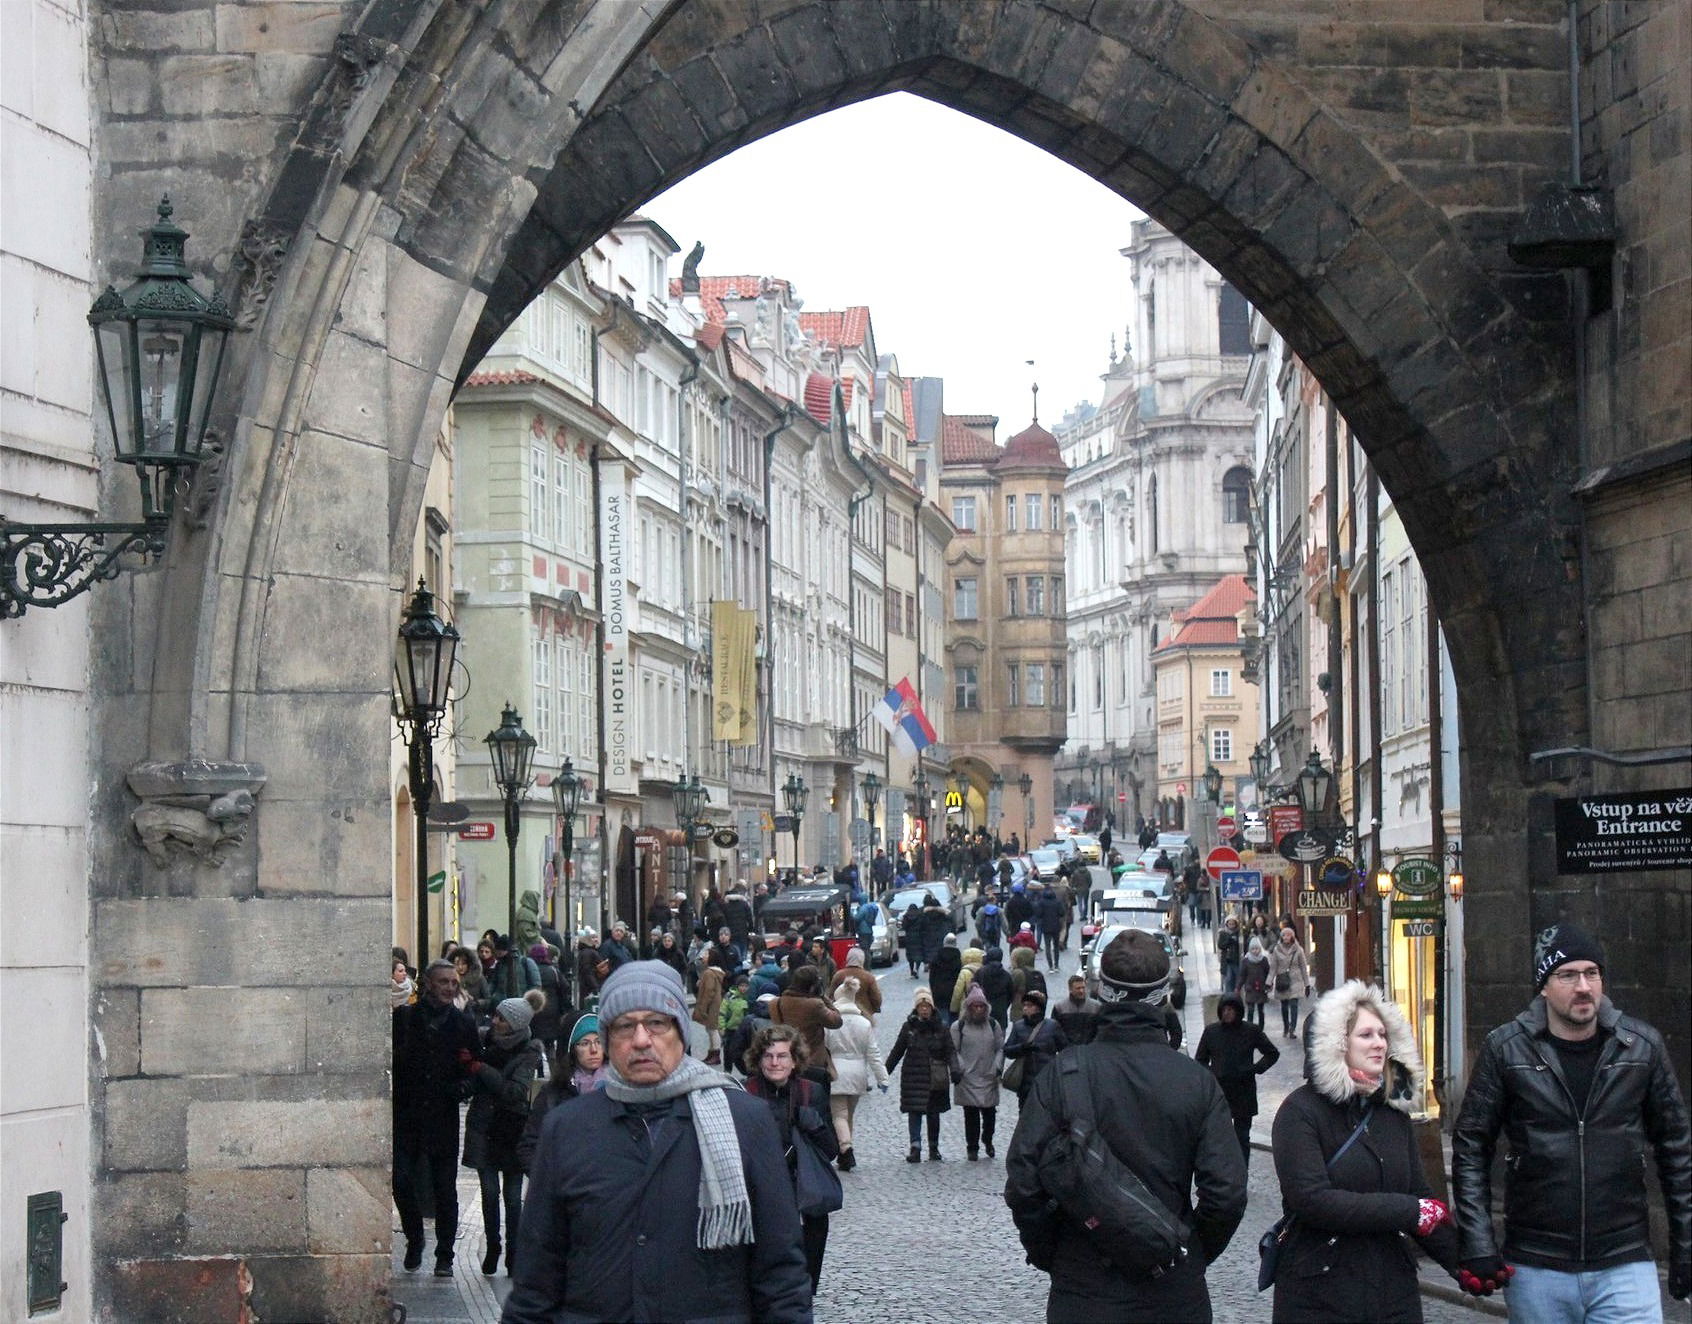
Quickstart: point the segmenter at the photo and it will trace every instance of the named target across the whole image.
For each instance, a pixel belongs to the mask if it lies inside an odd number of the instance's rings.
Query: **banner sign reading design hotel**
[[[1553,808],[1559,874],[1692,868],[1692,788],[1663,791],[1557,799]]]
[[[605,717],[605,770],[603,792],[633,794],[638,789],[632,772],[631,747],[633,733],[632,688],[629,660],[629,627],[627,590],[629,509],[625,470],[619,464],[600,465],[602,585],[603,600],[600,604],[603,624],[602,688]]]

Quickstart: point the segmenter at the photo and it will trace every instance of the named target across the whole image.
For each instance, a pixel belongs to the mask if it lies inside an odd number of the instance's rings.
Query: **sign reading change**
[[[1556,799],[1553,807],[1558,873],[1566,874],[1692,868],[1692,788],[1653,792]]]

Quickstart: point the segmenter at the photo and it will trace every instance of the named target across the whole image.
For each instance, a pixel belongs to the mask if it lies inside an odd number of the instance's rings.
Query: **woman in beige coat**
[[[1307,956],[1297,939],[1295,931],[1289,926],[1281,929],[1279,941],[1270,949],[1269,991],[1280,1006],[1284,1038],[1296,1039],[1300,998],[1306,995],[1310,974]]]
[[[707,1031],[709,1048],[705,1063],[712,1066],[721,1065],[721,1044],[720,1015],[723,996],[724,971],[711,964],[700,973],[692,1016],[692,1020]]]
[[[835,1073],[830,1093],[830,1110],[840,1149],[838,1168],[848,1172],[856,1165],[853,1144],[853,1120],[858,1101],[874,1087],[886,1092],[888,1076],[872,1024],[858,1002],[857,978],[848,970],[838,987],[839,998],[837,1004],[842,1024],[826,1031],[826,1040]]]

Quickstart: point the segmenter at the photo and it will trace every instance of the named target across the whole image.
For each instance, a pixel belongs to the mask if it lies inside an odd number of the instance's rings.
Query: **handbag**
[[[1004,1087],[1013,1091],[1019,1090],[1025,1077],[1027,1059],[1025,1055],[1012,1060],[1004,1069],[1000,1078],[1001,1083]]]
[[[1258,1249],[1260,1260],[1257,1289],[1260,1293],[1274,1283],[1280,1254],[1293,1229],[1293,1216],[1284,1214],[1259,1238]],[[1325,1164],[1325,1170],[1331,1173],[1335,1164],[1366,1130],[1372,1107],[1366,1107],[1362,1118],[1347,1140]]]
[[[1283,970],[1276,975],[1275,979],[1274,990],[1277,995],[1285,995],[1291,990],[1291,980],[1290,971]]]
[[[825,1216],[842,1208],[844,1202],[842,1184],[836,1171],[818,1152],[808,1138],[796,1128],[793,1133],[796,1163],[794,1173],[795,1192],[799,1213],[805,1217]]]

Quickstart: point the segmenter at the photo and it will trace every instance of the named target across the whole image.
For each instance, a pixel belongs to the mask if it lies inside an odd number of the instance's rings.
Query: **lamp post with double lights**
[[[790,773],[782,788],[784,805],[789,819],[793,838],[793,876],[797,880],[799,869],[799,846],[801,825],[808,798],[808,789],[802,777],[795,773]]]
[[[561,836],[564,860],[562,885],[564,901],[564,928],[567,948],[574,943],[574,923],[572,901],[574,826],[583,791],[583,781],[575,772],[572,761],[567,756],[561,768],[554,777],[551,786],[555,810],[561,821]],[[571,1004],[575,1006],[574,963],[568,950],[563,954],[567,968],[565,975],[570,984]],[[553,928],[558,929],[556,906],[553,913]]]
[[[877,809],[883,787],[882,779],[872,771],[864,775],[861,784],[861,789],[868,813],[870,859],[873,864],[876,843]]]
[[[1025,848],[1032,849],[1034,838],[1035,809],[1032,798],[1033,780],[1032,775],[1025,771],[1018,778],[1018,787],[1024,803],[1025,819]]]
[[[709,791],[701,782],[697,774],[679,777],[673,788],[676,818],[683,833],[687,875],[681,882],[690,900],[693,896],[693,880],[694,838],[696,825],[702,820],[704,805],[709,802]],[[639,900],[642,916],[646,912],[647,900],[643,895]]]
[[[434,596],[421,578],[400,624],[394,655],[394,714],[408,749],[408,784],[415,820],[414,856],[417,948],[415,958],[421,970],[429,959],[427,820],[434,794],[433,744],[450,703],[450,683],[460,637],[459,632],[436,613]]]
[[[928,858],[931,850],[930,839],[930,821],[929,780],[919,766],[913,778],[913,815],[921,825],[917,857],[912,863],[919,877],[925,878],[929,876]]]
[[[516,880],[516,851],[520,828],[520,811],[522,798],[532,781],[532,761],[537,739],[523,728],[521,717],[508,701],[502,711],[500,726],[483,739],[490,751],[494,780],[501,793],[504,807],[504,830],[508,851],[508,911],[506,932],[515,944]]]

